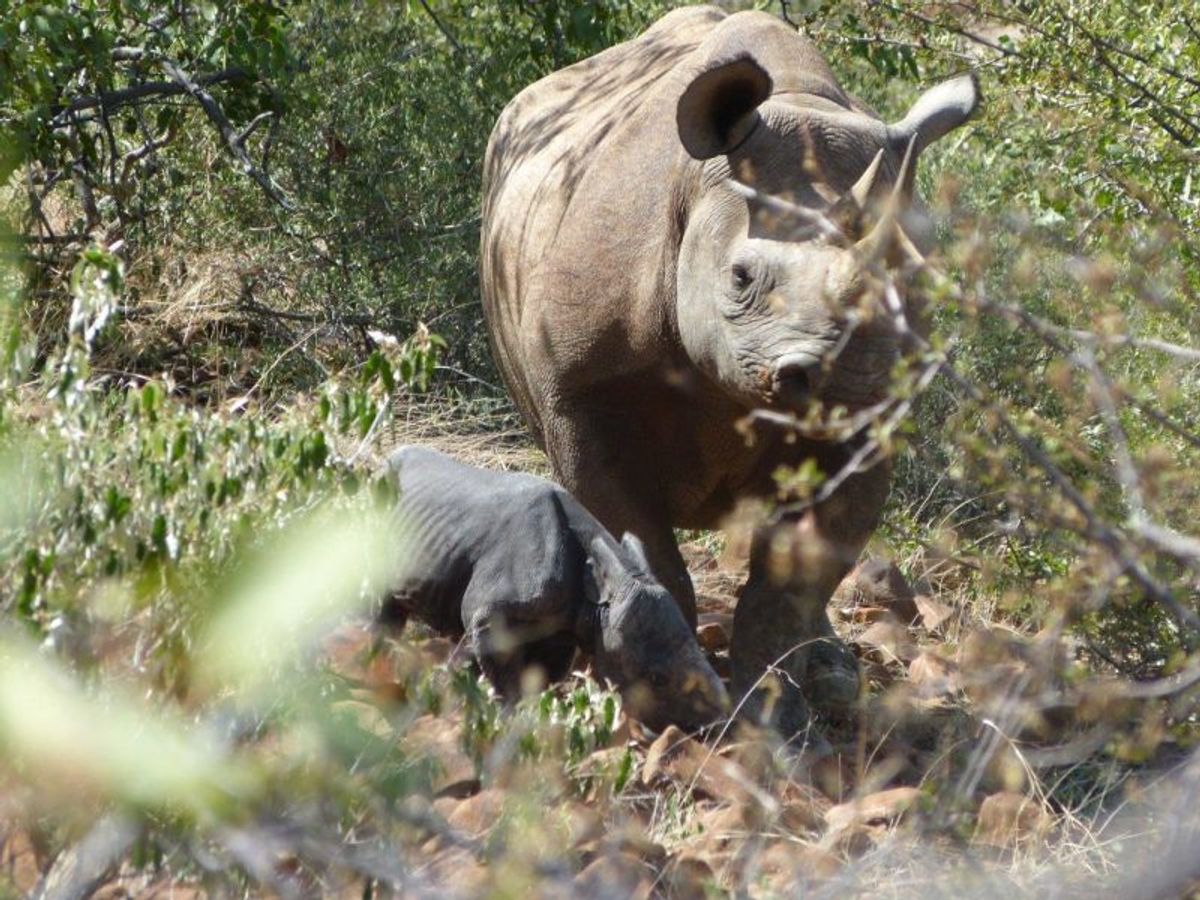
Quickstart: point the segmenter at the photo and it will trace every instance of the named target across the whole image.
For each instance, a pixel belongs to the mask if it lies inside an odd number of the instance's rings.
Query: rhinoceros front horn
[[[878,219],[867,234],[846,250],[828,272],[826,286],[827,294],[837,301],[863,291],[863,274],[881,261],[888,259],[897,248],[907,251],[913,245],[904,234],[899,222],[900,215],[911,199],[916,140],[914,136],[909,142],[892,192],[880,208]],[[879,152],[864,174],[844,198],[863,209],[876,180],[883,152]]]
[[[878,220],[869,233],[855,244],[854,253],[862,265],[871,265],[889,255],[895,246],[899,232],[898,218],[903,209],[910,202],[914,177],[916,137],[909,140],[891,196],[884,205]]]
[[[879,181],[879,175],[885,151],[881,149],[856,182],[850,189],[840,196],[826,213],[827,218],[834,222],[846,237],[857,235],[863,214]]]

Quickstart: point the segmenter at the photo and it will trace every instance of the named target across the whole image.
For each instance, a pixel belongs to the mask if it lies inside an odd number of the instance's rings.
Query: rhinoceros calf
[[[522,674],[529,666],[539,665],[551,681],[564,677],[578,648],[590,655],[596,673],[621,687],[629,712],[656,728],[672,722],[688,729],[710,723],[727,710],[726,692],[671,595],[650,574],[638,540],[630,536],[620,544],[562,488],[537,476],[480,470],[428,449],[412,446],[399,449],[388,460],[389,473],[399,490],[398,525],[408,536],[406,555],[381,614],[384,621],[401,622],[410,614],[449,634],[466,634],[479,665],[503,696],[519,696]]]
[[[652,569],[695,622],[692,587],[672,527],[716,528],[740,498],[773,496],[777,469],[812,461],[828,477],[852,461],[865,433],[841,442],[762,430],[749,442],[736,425],[755,409],[804,413],[813,401],[860,411],[885,398],[898,352],[895,306],[881,314],[885,265],[914,248],[897,223],[908,221],[916,159],[927,146],[967,120],[979,102],[973,77],[962,76],[927,91],[900,121],[888,124],[843,90],[814,46],[781,20],[762,12],[725,13],[713,7],[692,7],[670,13],[639,37],[547,77],[524,90],[504,110],[493,131],[485,162],[481,263],[483,301],[496,363],[519,409],[549,458],[556,478],[614,533],[633,532],[644,541]],[[785,732],[804,728],[809,709],[795,682],[826,707],[848,701],[858,689],[852,657],[836,644],[824,604],[875,528],[890,483],[887,463],[855,470],[806,518],[776,524],[753,541],[749,578],[736,608],[732,649],[735,694],[751,691],[769,669],[785,670],[775,721]],[[761,695],[754,695],[744,708],[761,712]]]

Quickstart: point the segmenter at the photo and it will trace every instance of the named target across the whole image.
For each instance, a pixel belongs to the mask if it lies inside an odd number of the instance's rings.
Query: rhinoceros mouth
[[[881,374],[841,371],[837,365],[825,368],[818,362],[807,369],[784,371],[772,378],[770,403],[777,408],[793,412],[800,412],[818,402],[828,408],[839,406],[854,412],[876,405],[887,397],[890,383],[885,373]]]

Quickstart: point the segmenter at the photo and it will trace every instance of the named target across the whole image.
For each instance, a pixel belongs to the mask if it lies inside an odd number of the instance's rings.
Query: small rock
[[[886,824],[896,821],[917,804],[923,794],[919,789],[910,787],[898,787],[874,793],[833,807],[825,813],[825,819],[831,830],[837,831],[858,824]]]
[[[917,594],[914,598],[914,602],[919,612],[919,616],[922,626],[931,633],[936,632],[953,616],[954,612],[953,608],[925,594]]]
[[[918,649],[907,628],[895,619],[890,617],[874,623],[855,639],[855,643],[863,647],[873,649],[885,662],[895,660],[906,663],[917,657]]]
[[[796,888],[807,882],[824,880],[837,874],[842,864],[835,854],[823,849],[787,841],[774,841],[755,857],[753,864],[758,872],[757,886],[766,890],[754,892],[752,896],[778,897],[793,894]]]
[[[761,826],[761,818],[754,810],[742,805],[723,805],[698,811],[690,820],[697,830],[688,842],[690,849],[706,859],[710,859],[735,852],[742,843]]]
[[[366,668],[364,664],[370,655],[375,643],[375,637],[367,626],[357,623],[344,623],[336,628],[320,641],[320,652],[324,662],[334,671],[344,677],[359,680],[365,680]]]
[[[433,760],[436,764],[430,787],[433,795],[450,795],[462,797],[474,792],[479,782],[475,763],[461,748],[461,725],[455,720],[443,716],[425,715],[413,721],[405,731],[401,741],[402,746],[410,753],[422,755]]]
[[[457,847],[444,850],[434,856],[429,864],[430,880],[443,892],[456,896],[480,896],[485,892],[492,878],[488,868],[466,849]]]
[[[699,625],[696,635],[698,642],[703,649],[710,652],[716,652],[728,648],[730,643],[730,634],[721,623],[714,622]]]
[[[464,798],[458,798],[450,796],[442,796],[435,799],[429,804],[429,808],[443,820],[447,820],[453,811]]]
[[[750,871],[752,888],[750,892],[751,897],[771,897],[780,896],[796,886],[797,878],[791,849],[785,842],[773,842],[752,858]]]
[[[733,628],[734,617],[732,613],[711,611],[709,612],[701,612],[698,616],[698,624],[700,628],[710,625],[714,625],[718,626],[724,630],[726,634],[732,634]]]
[[[779,795],[780,806],[779,824],[791,834],[798,835],[823,831],[825,824],[825,816],[831,806],[830,802],[814,787],[793,782],[787,782]]]
[[[823,843],[830,852],[851,859],[862,857],[871,851],[883,841],[887,834],[887,826],[856,823],[842,829],[830,832]]]
[[[668,896],[680,900],[707,900],[710,887],[716,885],[717,877],[709,862],[699,855],[685,852],[673,857],[668,863],[664,871],[664,879]]]
[[[638,859],[627,854],[620,853],[599,857],[586,866],[574,879],[576,895],[583,898],[593,898],[607,900],[618,897],[633,900],[648,900],[653,890],[653,871]]]
[[[448,825],[454,830],[475,838],[481,838],[496,824],[500,817],[506,797],[506,792],[497,788],[488,788],[469,798],[459,801],[447,818]]]
[[[564,820],[567,842],[570,847],[574,848],[582,845],[587,842],[599,839],[604,834],[604,824],[600,815],[593,808],[581,803],[573,803],[565,810]]]
[[[760,736],[744,740],[735,740],[718,748],[717,754],[739,766],[759,784],[768,784],[776,769],[775,761],[769,743]]]
[[[842,862],[835,854],[818,846],[808,845],[800,845],[794,849],[792,856],[796,873],[810,881],[825,880],[836,876],[842,868]]]
[[[1050,815],[1044,810],[1038,801],[1019,793],[1005,791],[993,794],[985,798],[980,807],[973,842],[1001,847],[1008,847],[1042,837],[1050,828],[1052,823]]]

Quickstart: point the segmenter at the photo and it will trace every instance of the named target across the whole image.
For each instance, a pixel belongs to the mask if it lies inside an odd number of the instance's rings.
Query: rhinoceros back
[[[593,358],[628,354],[629,344],[639,342],[630,327],[658,335],[665,310],[631,310],[630,303],[662,304],[656,249],[642,244],[649,236],[658,242],[669,214],[662,190],[645,190],[646,182],[662,187],[680,149],[674,134],[674,108],[680,64],[726,14],[710,6],[675,10],[639,37],[550,75],[522,91],[504,110],[492,133],[485,159],[480,271],[484,310],[496,365],[539,443],[544,445],[540,408],[553,400],[564,370],[589,367]],[[541,369],[554,366],[554,378],[543,377]]]
[[[402,447],[389,458],[388,467],[399,490],[395,527],[406,537],[400,542],[406,557],[399,562],[388,600],[442,632],[461,633],[481,606],[523,603],[548,607],[543,610],[530,609],[530,615],[559,613],[555,608],[567,602],[566,587],[577,581],[583,553],[570,531],[558,487],[541,478],[523,474],[494,472],[467,466],[428,448]]]

